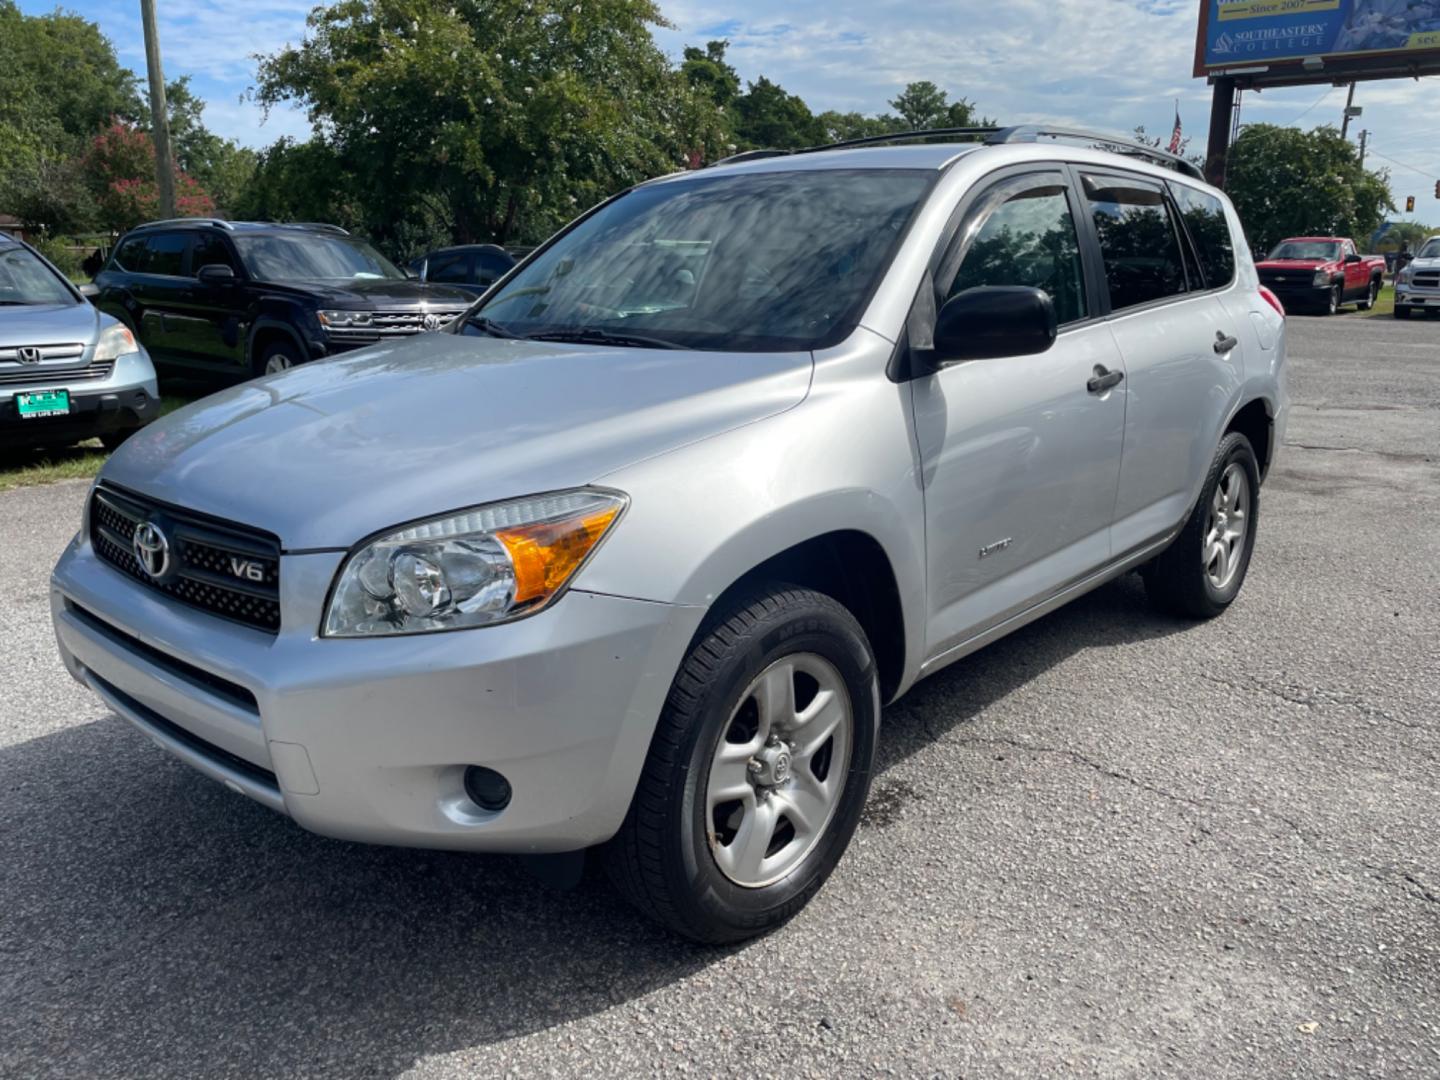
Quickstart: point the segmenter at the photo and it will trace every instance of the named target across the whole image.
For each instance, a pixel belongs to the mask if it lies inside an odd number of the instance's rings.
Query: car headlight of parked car
[[[327,609],[323,634],[329,637],[365,637],[460,629],[507,621],[537,612],[557,597],[617,520],[628,500],[615,491],[578,489],[483,506],[409,525],[363,543],[349,555],[338,577]]]
[[[317,313],[318,319],[322,326],[328,329],[362,328],[371,326],[371,313],[367,311],[327,310],[322,310]]]
[[[1398,273],[1396,280],[1398,284],[1409,284],[1413,275],[1413,269],[1407,266]]]
[[[95,348],[94,362],[108,361],[113,362],[123,355],[139,352],[139,347],[131,331],[125,325],[117,325],[106,328],[101,334]]]
[[[1316,287],[1325,287],[1331,285],[1331,274],[1327,271],[1316,271],[1313,277],[1312,284]]]

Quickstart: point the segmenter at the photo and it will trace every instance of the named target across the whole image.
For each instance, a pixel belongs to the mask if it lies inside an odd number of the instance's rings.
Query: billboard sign
[[[1389,64],[1409,54],[1440,51],[1440,0],[1203,0],[1196,75],[1204,75],[1218,69],[1257,66],[1296,66],[1308,58],[1345,59],[1383,56]]]

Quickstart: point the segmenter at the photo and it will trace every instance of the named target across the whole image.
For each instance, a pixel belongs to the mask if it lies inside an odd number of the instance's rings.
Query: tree
[[[257,159],[255,152],[212,133],[203,125],[204,102],[192,92],[188,74],[168,84],[166,90],[172,150],[176,165],[207,191],[221,208],[230,209],[255,170]]]
[[[153,141],[145,131],[117,120],[93,139],[83,162],[84,173],[96,205],[100,223],[115,232],[122,232],[146,220],[153,220],[159,212],[159,194],[155,178],[155,154]],[[214,201],[194,179],[175,167],[176,211],[182,216],[205,216],[214,213]]]
[[[779,85],[762,76],[748,85],[747,92],[735,100],[735,131],[738,141],[743,145],[754,148],[796,149],[821,143],[824,139],[824,130],[801,98],[786,91]]]
[[[1366,238],[1378,227],[1387,209],[1393,209],[1386,174],[1367,171],[1360,164],[1356,147],[1342,138],[1334,128],[1326,126],[1308,132],[1267,124],[1246,125],[1231,148],[1227,169],[1227,188],[1254,247],[1266,251],[1284,237],[1298,235],[1330,235]]]
[[[468,0],[340,0],[312,11],[306,41],[260,60],[257,97],[263,105],[299,101],[346,172],[363,179],[365,224],[379,240],[434,222],[456,241],[535,239],[620,187],[723,153],[727,132],[713,102],[690,86],[654,44],[649,27],[663,23],[653,0]]]
[[[882,118],[886,122],[894,125],[893,130],[922,130],[936,128],[959,128],[977,126],[989,126],[991,122],[977,117],[973,103],[964,98],[951,102],[946,92],[930,81],[911,82],[890,104],[899,116]]]
[[[857,112],[843,113],[829,110],[816,117],[823,133],[823,142],[829,143],[879,136],[905,129],[894,117],[870,117]]]
[[[735,69],[726,62],[725,55],[729,42],[724,40],[713,40],[707,43],[704,50],[691,46],[684,48],[681,74],[690,86],[698,90],[703,90],[718,106],[728,109],[739,95],[741,80]]]

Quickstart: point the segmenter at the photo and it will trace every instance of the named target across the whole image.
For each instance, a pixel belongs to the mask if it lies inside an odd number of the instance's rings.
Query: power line
[[[1324,94],[1308,107],[1287,123],[1291,124],[1295,124],[1306,115],[1317,107],[1333,93],[1339,87],[1335,86],[1331,86]]]
[[[1408,170],[1429,179],[1440,179],[1433,173],[1416,167],[1400,161],[1371,148],[1367,152],[1374,157],[1378,157],[1392,164]]]

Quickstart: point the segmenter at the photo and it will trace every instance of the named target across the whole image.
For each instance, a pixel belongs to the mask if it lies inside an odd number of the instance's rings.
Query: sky
[[[1209,114],[1210,87],[1191,76],[1199,1],[1195,0],[788,0],[658,0],[672,27],[655,31],[660,47],[677,59],[684,46],[722,37],[731,41],[728,57],[745,80],[764,75],[803,97],[813,110],[880,112],[909,81],[927,79],[976,103],[981,113],[1006,123],[1047,122],[1128,134],[1137,124],[1168,138],[1177,106],[1193,152],[1203,151]],[[189,73],[195,90],[206,100],[205,123],[212,131],[257,148],[286,135],[304,137],[310,127],[301,111],[277,108],[267,117],[243,96],[254,80],[255,57],[303,40],[310,0],[157,0],[166,78]],[[1371,165],[1389,168],[1397,206],[1410,194],[1417,198],[1414,219],[1440,224],[1434,183],[1440,178],[1440,79],[1359,83],[1354,101],[1366,111],[1351,127],[1370,130]],[[1346,89],[1311,86],[1244,95],[1241,120],[1305,127],[1340,122]],[[95,21],[115,45],[122,63],[143,74],[144,57],[138,0],[62,0],[61,6]],[[20,0],[21,9],[33,15],[54,10],[56,0]]]

